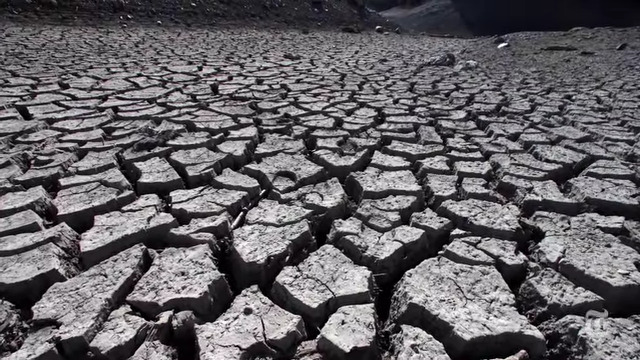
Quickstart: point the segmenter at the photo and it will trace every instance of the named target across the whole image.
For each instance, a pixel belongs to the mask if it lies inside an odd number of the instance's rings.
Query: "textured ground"
[[[640,145],[640,31],[604,29],[462,40],[373,33],[303,32],[295,30],[217,29],[154,27],[72,27],[7,23],[1,23],[0,102],[0,287],[1,352],[11,359],[232,359],[236,358],[357,359],[503,359],[639,359],[640,328]]]

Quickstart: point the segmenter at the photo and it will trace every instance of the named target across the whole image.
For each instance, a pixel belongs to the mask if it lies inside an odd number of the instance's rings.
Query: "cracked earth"
[[[640,29],[580,29],[557,33],[523,33],[494,38],[458,39],[410,35],[242,28],[199,28],[31,25],[3,21],[0,68],[0,244],[0,354],[10,359],[505,359],[640,359],[640,109]]]

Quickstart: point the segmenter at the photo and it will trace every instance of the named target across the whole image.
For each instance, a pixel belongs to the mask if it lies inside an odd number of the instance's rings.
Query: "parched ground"
[[[391,34],[262,29],[258,27],[66,26],[5,22],[0,25],[0,218],[0,351],[10,359],[377,359],[550,359],[638,359],[640,355],[640,166],[640,29],[576,29],[567,33],[526,33],[467,40]]]

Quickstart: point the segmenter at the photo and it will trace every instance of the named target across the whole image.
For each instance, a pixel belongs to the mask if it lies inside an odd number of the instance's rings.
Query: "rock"
[[[639,190],[633,182],[627,180],[613,179],[598,179],[586,176],[581,176],[568,180],[565,185],[569,192],[569,195],[579,201],[583,201],[600,213],[607,215],[621,215],[627,217],[636,218],[640,216],[640,200],[635,195]]]
[[[424,65],[429,66],[452,66],[456,63],[456,59],[454,55],[450,53],[445,53],[447,54],[443,54],[429,58],[424,64]]]
[[[62,178],[58,181],[60,189],[65,189],[70,187],[92,183],[100,183],[106,186],[118,189],[123,191],[128,190],[132,190],[132,186],[121,172],[117,169],[108,169],[106,171],[94,174],[86,175],[76,175]]]
[[[231,291],[224,276],[215,266],[212,252],[208,245],[204,244],[186,248],[167,248],[160,253],[149,270],[136,285],[132,293],[127,296],[127,303],[142,312],[148,317],[155,317],[160,313],[168,310],[181,311],[190,310],[202,318],[214,318],[222,312],[231,301],[232,296]]]
[[[640,273],[635,264],[640,263],[640,254],[631,248],[623,244],[615,237],[596,229],[585,228],[547,235],[533,249],[531,256],[542,264],[553,268],[576,285],[591,291],[603,298],[605,302],[605,308],[614,314],[628,314],[638,311],[639,305],[636,300],[640,295]],[[618,270],[627,270],[628,275],[622,274]]]
[[[3,222],[0,226],[0,237],[22,233],[36,232],[44,229],[43,220],[36,213],[29,209],[3,218]]]
[[[117,211],[97,216],[91,229],[82,234],[80,242],[80,254],[83,265],[89,267],[132,246],[145,242],[153,242],[160,244],[162,239],[169,230],[177,226],[177,222],[171,215],[160,212],[154,207],[149,207],[138,211],[123,212]]]
[[[555,182],[550,180],[544,181],[530,181],[522,179],[518,184],[523,187],[519,189],[523,194],[516,197],[516,202],[520,203],[524,213],[530,214],[538,210],[547,210],[570,215],[577,215],[580,210],[581,206],[580,202],[566,197],[560,190]]]
[[[436,208],[440,206],[445,201],[450,200],[454,200],[458,198],[458,190],[456,186],[458,178],[454,175],[445,175],[435,174],[427,176],[427,182],[425,185],[427,191],[428,201],[429,205]]]
[[[475,235],[484,236],[516,241],[524,240],[524,233],[518,222],[520,213],[516,206],[510,204],[502,205],[490,202],[472,199],[459,201],[448,200],[442,203],[436,210],[439,215],[444,216],[452,220],[459,228],[470,231]]]
[[[312,156],[313,160],[327,170],[329,176],[336,177],[341,180],[344,180],[350,173],[364,170],[371,157],[369,152],[365,150],[360,151],[352,155],[340,155],[329,150],[322,149],[314,152]]]
[[[226,213],[221,215],[204,218],[196,218],[192,220],[187,224],[171,229],[162,240],[157,243],[166,246],[181,247],[202,244],[209,244],[215,241],[215,239],[222,239],[230,236],[231,232],[230,216]]]
[[[300,222],[311,217],[314,212],[295,205],[288,206],[290,205],[281,204],[275,201],[265,199],[259,202],[257,206],[252,209],[247,213],[245,221],[247,225],[254,225],[258,224],[268,226],[274,226],[276,227],[289,225]]]
[[[56,340],[57,328],[53,326],[48,326],[29,333],[19,350],[6,357],[7,360],[41,359],[52,360],[59,360],[63,359],[56,347]]]
[[[224,169],[221,174],[212,179],[211,182],[212,186],[231,190],[243,191],[247,193],[252,197],[259,195],[261,187],[258,181],[246,175],[234,171],[230,169]]]
[[[408,223],[410,215],[422,207],[422,199],[412,196],[404,196],[391,196],[381,199],[366,199],[362,200],[354,216],[373,229],[380,232],[385,232],[397,227],[404,223]]]
[[[0,258],[0,295],[5,298],[17,304],[34,304],[53,283],[64,281],[73,276],[78,272],[76,261],[73,257],[51,242],[31,250]]]
[[[444,147],[439,144],[413,144],[401,141],[393,140],[390,145],[385,146],[383,149],[384,152],[390,155],[402,157],[411,163],[414,163],[421,160],[435,156],[442,155],[444,152]]]
[[[231,157],[227,154],[212,151],[206,148],[191,149],[176,151],[169,156],[168,161],[186,181],[188,186],[192,188],[198,186],[206,185],[218,174],[222,172],[222,169],[231,165]]]
[[[369,168],[362,172],[357,172],[349,175],[345,182],[345,186],[347,193],[358,201],[362,199],[379,199],[394,195],[409,195],[417,197],[419,199],[423,199],[423,192],[412,173],[406,170],[402,171],[384,171],[374,168]]]
[[[135,200],[135,192],[127,190],[124,191],[113,187],[105,186],[98,182],[93,182],[86,184],[72,187],[59,191],[54,203],[58,209],[58,220],[63,221],[76,231],[82,232],[90,228],[95,222],[94,216],[104,214],[118,209],[123,206],[127,205]]]
[[[156,360],[174,360],[178,358],[178,354],[176,350],[169,346],[163,344],[158,341],[147,341],[142,344],[135,353],[129,360],[148,360],[152,359]]]
[[[119,165],[117,161],[116,156],[121,150],[117,148],[99,152],[88,152],[81,160],[74,163],[67,169],[69,173],[79,175],[88,175],[95,174],[106,171],[110,169],[117,169]]]
[[[526,279],[521,286],[518,293],[519,302],[523,307],[528,318],[534,323],[539,323],[553,318],[558,319],[568,315],[577,315],[582,316],[589,310],[602,310],[605,301],[599,296],[588,290],[576,286],[567,279],[553,270],[548,268],[538,268],[533,270],[533,274]]]
[[[54,217],[57,213],[57,207],[52,203],[51,198],[47,192],[40,186],[36,186],[24,191],[11,192],[0,196],[0,217],[4,217],[18,213],[27,210],[31,210],[42,216],[49,217]]]
[[[126,359],[132,356],[136,350],[144,341],[151,328],[151,324],[143,318],[135,315],[129,306],[124,305],[112,312],[107,319],[102,328],[93,339],[90,344],[90,352],[98,358],[121,359]]]
[[[234,231],[234,238],[230,248],[229,260],[234,279],[237,287],[242,289],[254,284],[264,287],[268,286],[287,263],[301,255],[300,252],[314,250],[315,242],[311,234],[307,221],[301,221],[296,223],[279,227],[259,225],[245,225]]]
[[[318,338],[317,348],[329,358],[336,359],[380,359],[379,351],[376,345],[376,314],[373,304],[363,304],[340,307],[334,314],[330,316],[327,322],[323,327]]]
[[[237,216],[240,212],[242,208],[248,205],[250,201],[249,194],[243,191],[230,190],[224,189],[217,189],[207,186],[186,190],[175,190],[170,193],[168,199],[171,205],[171,214],[182,224],[186,224],[194,218],[202,218],[220,215],[226,212],[233,216]]]
[[[313,324],[322,324],[334,311],[343,306],[367,303],[371,303],[372,273],[364,267],[355,265],[335,247],[328,245],[321,247],[298,265],[285,267],[276,278],[271,290],[271,295],[275,302],[291,312],[301,315]]]
[[[635,172],[631,169],[618,161],[606,160],[598,160],[586,168],[580,175],[583,176],[588,176],[600,179],[615,179],[628,180],[634,182],[635,180]]]
[[[64,282],[57,283],[50,287],[39,302],[32,307],[33,316],[32,321],[36,324],[48,324],[55,323],[59,325],[57,329],[51,331],[48,337],[41,340],[53,343],[66,354],[80,354],[88,350],[91,342],[116,303],[121,303],[126,295],[133,287],[151,261],[149,254],[144,246],[136,246],[123,252]]]
[[[304,186],[294,191],[282,194],[275,191],[270,194],[271,197],[281,203],[301,206],[309,210],[312,210],[314,215],[322,216],[325,221],[329,221],[334,219],[343,217],[347,211],[347,205],[348,201],[347,196],[337,178],[331,178],[330,180],[317,184]]]
[[[309,185],[320,182],[326,178],[326,173],[323,168],[307,160],[304,156],[280,153],[264,159],[258,164],[250,164],[244,167],[244,172],[248,175],[257,179],[263,188],[274,188],[282,193],[297,189],[302,186]]]
[[[214,322],[196,325],[195,329],[201,360],[216,360],[265,357],[285,357],[293,355],[298,344],[306,338],[306,334],[303,321],[301,317],[287,312],[271,302],[268,298],[261,294],[256,285],[245,290],[235,298],[229,309]]]
[[[516,311],[514,297],[498,272],[491,267],[463,265],[441,258],[432,258],[424,261],[417,267],[407,272],[396,286],[391,302],[390,321],[418,327],[427,331],[443,344],[452,358],[478,359],[492,357],[507,356],[524,348],[535,358],[541,357],[546,351],[545,340],[541,333]]]
[[[369,166],[377,168],[384,171],[388,171],[411,170],[411,163],[403,158],[399,156],[388,155],[378,151],[375,151],[370,163],[369,162]]]
[[[398,332],[392,335],[390,340],[391,344],[391,350],[389,355],[394,359],[401,360],[450,360],[444,348],[444,346],[429,334],[415,327],[407,325],[400,325]]]
[[[489,162],[495,170],[496,175],[500,178],[509,175],[525,179],[541,181],[548,180],[563,180],[568,176],[568,172],[562,164],[556,163],[549,163],[536,159],[533,155],[526,153],[495,153],[490,156]],[[481,144],[481,147],[487,147],[491,144]]]
[[[64,223],[39,232],[24,234],[12,235],[0,238],[0,257],[10,256],[25,252],[42,246],[48,243],[52,243],[69,254],[74,257],[78,255],[78,241],[79,235]]]
[[[502,204],[508,202],[505,198],[491,189],[491,185],[484,179],[475,177],[470,177],[466,178],[463,178],[459,186],[460,199],[474,199]]]
[[[380,233],[369,228],[354,217],[347,220],[338,220],[334,222],[327,241],[341,250],[358,265],[367,266],[375,276],[376,282],[384,284],[394,280],[405,270],[415,265],[426,257],[435,255],[439,249],[438,245],[428,238],[423,230],[403,225],[384,233]]]
[[[494,264],[494,260],[485,253],[475,248],[472,244],[460,239],[455,239],[449,244],[445,246],[442,256],[456,263],[468,265],[486,265],[491,266]]]
[[[153,158],[146,161],[132,164],[136,181],[136,189],[139,194],[155,193],[166,194],[178,189],[183,189],[184,185],[179,175],[164,158]]]
[[[592,320],[573,315],[568,315],[558,321],[550,321],[543,323],[540,327],[545,336],[554,347],[550,349],[548,359],[555,360],[574,358],[579,359],[632,359],[640,352],[640,348],[637,341],[640,331],[640,317],[636,315],[628,318],[608,318]]]
[[[449,233],[454,227],[452,222],[448,219],[437,215],[433,210],[427,208],[421,212],[416,212],[411,215],[410,222],[410,226],[424,230],[428,238],[433,240],[437,243],[443,243]]]
[[[0,337],[2,340],[0,343],[0,356],[4,356],[9,353],[18,350],[21,346],[25,338],[28,327],[21,315],[14,305],[9,302],[4,300],[0,300]]]

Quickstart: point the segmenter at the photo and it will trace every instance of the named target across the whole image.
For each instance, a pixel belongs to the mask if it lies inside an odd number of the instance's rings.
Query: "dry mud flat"
[[[640,191],[639,30],[580,29],[565,33],[507,35],[508,47],[498,48],[495,39],[457,40],[369,33],[301,32],[293,30],[143,28],[30,26],[2,23],[0,75],[0,310],[1,354],[10,359],[288,359],[638,359],[640,355]]]

